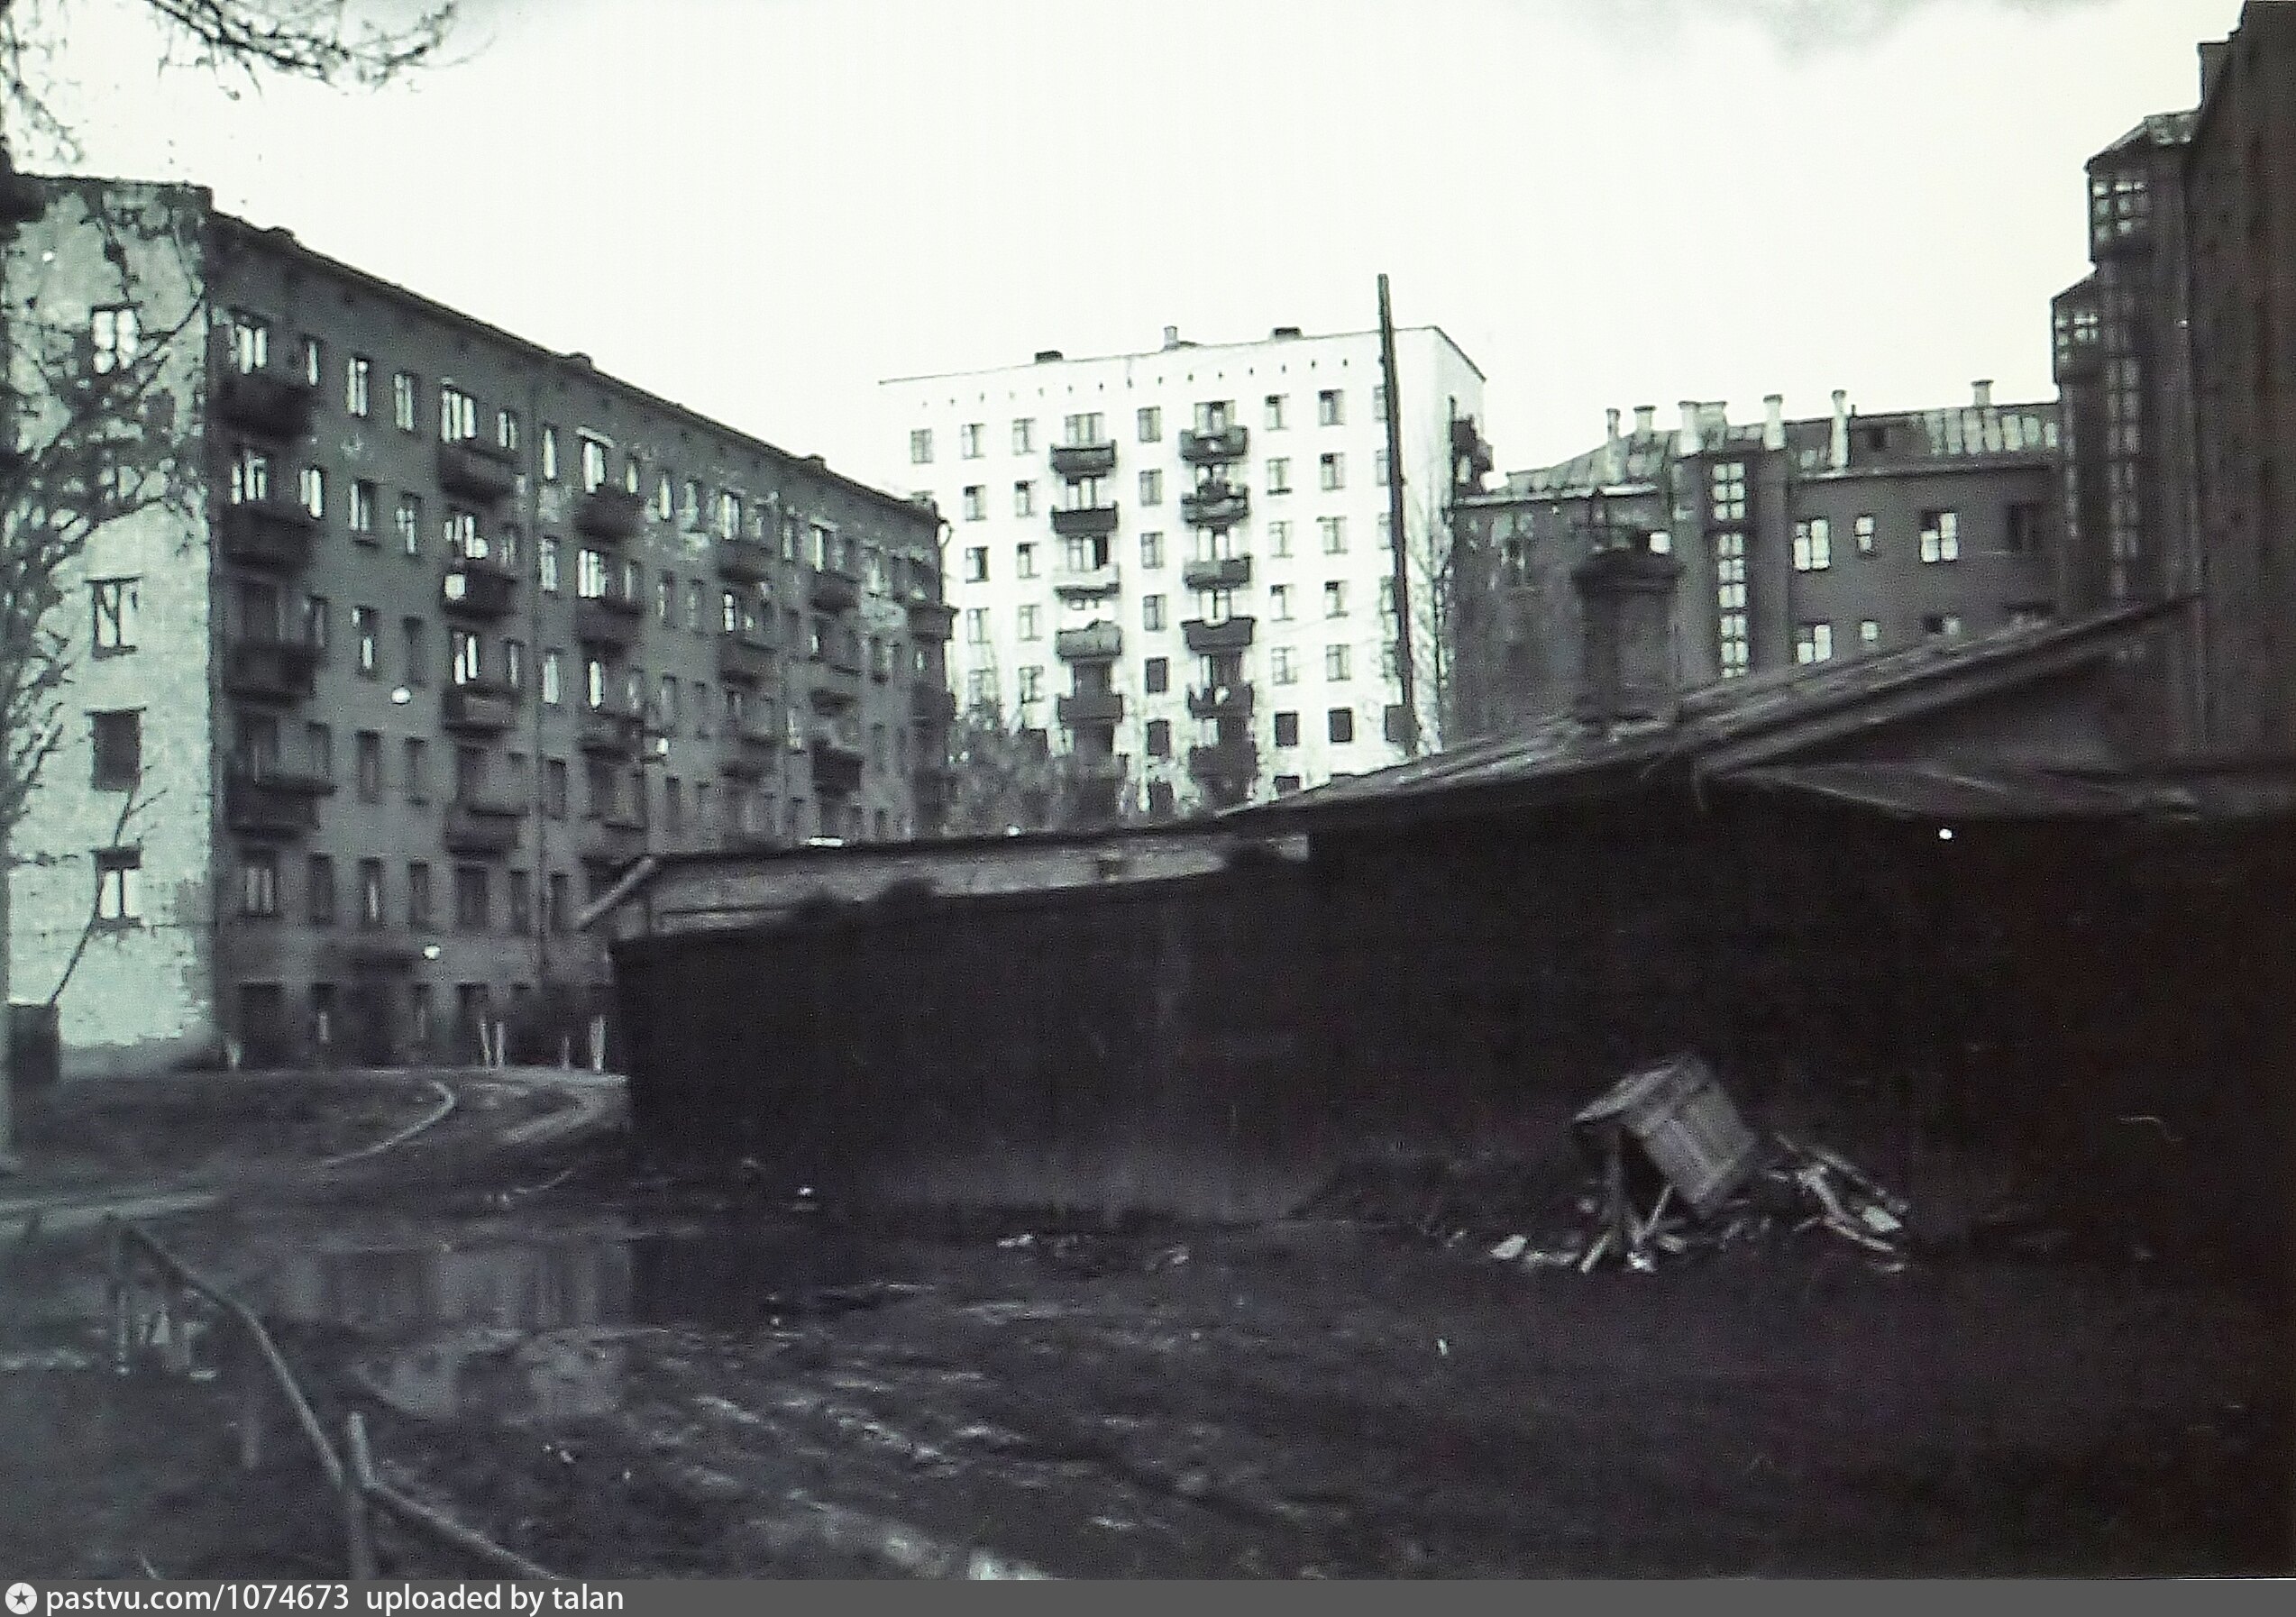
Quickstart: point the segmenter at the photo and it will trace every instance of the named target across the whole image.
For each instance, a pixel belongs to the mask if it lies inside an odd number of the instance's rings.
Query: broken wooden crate
[[[1761,1145],[1707,1064],[1697,1055],[1682,1053],[1629,1074],[1576,1116],[1573,1133],[1607,1174],[1617,1214],[1624,1214],[1625,1151],[1629,1141],[1692,1211],[1703,1219],[1743,1184],[1760,1164]]]

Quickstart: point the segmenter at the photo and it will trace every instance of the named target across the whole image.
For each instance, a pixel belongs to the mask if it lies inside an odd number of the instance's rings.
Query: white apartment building
[[[934,499],[948,524],[943,577],[956,619],[947,667],[959,702],[1046,732],[1054,748],[1092,758],[1150,812],[1234,805],[1383,766],[1403,757],[1382,371],[1377,331],[1315,336],[1281,326],[1261,342],[1185,343],[1169,327],[1159,350],[1073,361],[1049,350],[1027,365],[883,381],[887,486]],[[1396,331],[1412,630],[1422,746],[1440,741],[1429,665],[1428,573],[1440,554],[1454,416],[1481,416],[1482,373],[1439,327]]]

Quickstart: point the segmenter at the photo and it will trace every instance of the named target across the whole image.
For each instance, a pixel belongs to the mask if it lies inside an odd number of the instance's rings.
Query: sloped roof
[[[2100,159],[2143,148],[2170,148],[2188,144],[2192,138],[2199,114],[2196,108],[2182,111],[2146,115],[2136,127],[2096,154]]]
[[[1972,639],[1926,643],[1868,656],[1767,671],[1700,687],[1683,695],[1676,717],[1600,729],[1568,715],[1550,716],[1515,734],[1475,742],[1371,773],[1345,779],[1222,817],[1312,828],[1418,815],[1477,812],[1510,804],[1600,799],[1666,771],[1690,781],[1788,760],[1797,750],[1888,720],[1915,717],[2034,681],[2093,661],[2185,604],[2174,601],[2116,608],[2060,624],[2011,627]]]

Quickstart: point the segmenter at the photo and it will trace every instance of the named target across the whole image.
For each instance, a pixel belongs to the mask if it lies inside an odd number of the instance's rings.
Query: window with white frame
[[[393,403],[394,425],[401,431],[413,433],[418,430],[418,405],[416,379],[412,373],[403,370],[393,373]]]
[[[232,459],[230,479],[230,499],[233,504],[266,501],[270,496],[270,458],[266,452],[249,447],[242,447]]]
[[[1345,580],[1333,580],[1325,581],[1323,592],[1326,618],[1336,618],[1347,616],[1347,585]]]
[[[1744,533],[1732,529],[1715,534],[1714,540],[1718,613],[1717,630],[1721,672],[1725,679],[1744,673],[1751,665]]]
[[[1154,506],[1162,502],[1163,475],[1160,469],[1148,469],[1139,472],[1139,503],[1143,506]]]
[[[136,649],[140,598],[140,580],[135,577],[91,580],[94,647],[98,655],[116,654]]]
[[[604,441],[585,433],[579,435],[581,480],[584,493],[595,492],[608,481],[608,446]]]
[[[1269,616],[1272,621],[1284,622],[1292,620],[1291,589],[1290,584],[1274,584],[1268,588]]]
[[[1280,646],[1270,649],[1270,668],[1272,682],[1276,685],[1290,685],[1297,682],[1298,673],[1295,648]]]
[[[1799,665],[1830,660],[1833,655],[1833,634],[1831,622],[1820,620],[1802,623],[1797,626],[1795,645],[1796,661]]]
[[[233,311],[232,315],[232,356],[234,368],[242,374],[263,370],[269,367],[270,324],[258,315],[243,311]]]
[[[1017,480],[1013,486],[1013,515],[1017,517],[1028,517],[1033,516],[1035,512],[1033,482],[1027,480]]]
[[[1820,516],[1796,521],[1792,546],[1792,562],[1795,571],[1806,572],[1829,570],[1831,563],[1830,539],[1830,521],[1827,517]]]
[[[318,467],[307,466],[301,469],[299,475],[299,494],[302,506],[306,514],[316,519],[323,519],[325,515],[325,485],[324,470]]]
[[[1324,664],[1326,681],[1335,682],[1347,681],[1350,677],[1350,647],[1345,644],[1331,644],[1326,646]]]
[[[1319,478],[1321,489],[1327,491],[1337,490],[1344,487],[1344,456],[1340,452],[1324,453],[1319,457]]]
[[[1319,518],[1318,524],[1323,553],[1329,554],[1345,553],[1347,547],[1345,517],[1340,516],[1331,516]]]
[[[970,644],[983,645],[989,643],[989,615],[986,608],[974,608],[965,610],[965,642]]]
[[[1037,577],[1037,545],[1032,543],[1021,543],[1015,546],[1015,576],[1023,580]]]
[[[1142,597],[1142,626],[1144,631],[1153,632],[1163,630],[1166,626],[1166,598],[1160,594],[1152,594]]]
[[[1959,558],[1958,514],[1953,509],[1933,509],[1921,512],[1920,540],[1920,560],[1925,563],[1953,562]]]
[[[1164,534],[1159,531],[1148,531],[1140,535],[1141,569],[1149,571],[1160,570],[1164,564]]]
[[[912,429],[910,437],[911,464],[931,464],[934,458],[933,434],[930,428]]]
[[[962,489],[961,507],[963,519],[968,521],[984,520],[986,516],[986,498],[985,487],[982,485],[972,485]]]
[[[352,355],[346,361],[345,382],[345,411],[355,417],[363,418],[370,414],[370,390],[372,362],[367,356]]]
[[[476,400],[450,381],[442,380],[439,390],[439,427],[441,442],[462,443],[477,438],[479,408]]]
[[[1881,637],[1880,626],[1878,620],[1868,618],[1860,620],[1858,629],[1861,649],[1869,652],[1879,648]]]
[[[577,594],[580,598],[592,600],[603,598],[610,589],[610,575],[608,559],[603,551],[585,546],[579,553],[577,570]]]
[[[984,427],[983,424],[970,423],[960,426],[960,457],[965,459],[976,459],[983,457]]]
[[[1275,520],[1267,524],[1270,556],[1279,558],[1287,558],[1292,555],[1291,538],[1292,524],[1287,520]]]
[[[1343,425],[1344,416],[1342,391],[1336,389],[1321,390],[1318,395],[1318,418],[1320,426],[1331,426]]]
[[[1034,641],[1041,638],[1040,621],[1040,608],[1035,603],[1020,605],[1017,610],[1016,628],[1017,637],[1022,641]]]
[[[985,582],[989,575],[988,551],[986,546],[969,546],[965,550],[964,580],[967,582]]]
[[[1033,434],[1034,423],[1032,418],[1014,418],[1011,425],[1011,452],[1016,455],[1027,455],[1033,452]]]
[[[99,925],[122,926],[132,922],[142,917],[141,882],[141,851],[139,847],[114,847],[96,851],[95,858],[98,884],[95,916]]]
[[[1709,519],[1717,523],[1736,523],[1744,521],[1747,507],[1746,465],[1742,461],[1714,462],[1709,470]]]
[[[1862,557],[1871,557],[1876,553],[1877,539],[1875,517],[1871,514],[1860,514],[1853,518],[1853,537],[1857,553]]]
[[[1270,431],[1285,430],[1285,395],[1277,394],[1266,396],[1264,402],[1263,422],[1265,429]]]

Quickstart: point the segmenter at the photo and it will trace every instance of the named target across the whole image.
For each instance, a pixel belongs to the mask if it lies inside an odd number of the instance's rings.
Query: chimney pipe
[[[1606,410],[1606,442],[1615,443],[1620,435],[1621,411],[1614,407]]]
[[[1606,410],[1606,437],[1603,458],[1603,479],[1605,483],[1616,483],[1623,480],[1624,473],[1624,455],[1620,435],[1621,412],[1615,407]]]
[[[1179,328],[1173,324],[1166,324],[1163,330],[1163,348],[1167,351],[1176,348],[1180,344]]]
[[[1849,462],[1849,445],[1847,390],[1836,388],[1832,393],[1832,423],[1829,448],[1829,465],[1835,470],[1845,470]]]
[[[1988,378],[1972,382],[1973,405],[1980,409],[1991,407],[1992,402],[1992,381]]]
[[[1655,406],[1645,405],[1633,407],[1634,434],[1638,437],[1649,436],[1655,432]]]
[[[1679,405],[1681,418],[1681,428],[1679,453],[1686,457],[1700,453],[1702,446],[1700,407],[1695,400],[1682,400]]]
[[[1772,393],[1764,397],[1765,421],[1762,443],[1766,451],[1778,451],[1785,448],[1785,436],[1783,421],[1783,397],[1781,394]]]

